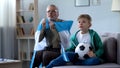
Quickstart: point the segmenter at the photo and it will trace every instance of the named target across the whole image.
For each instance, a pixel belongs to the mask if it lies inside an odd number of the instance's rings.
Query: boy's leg
[[[96,57],[91,57],[93,58],[89,58],[85,60],[80,60],[77,62],[73,64],[77,65],[97,65],[101,63],[100,59]]]
[[[54,66],[61,66],[66,64],[66,62],[63,57],[63,55],[60,55],[60,56],[53,60],[48,64],[49,65],[45,67],[48,68],[52,68]],[[76,57],[76,53],[72,52],[66,52],[66,54],[68,57],[71,63],[72,60],[73,61]]]
[[[68,57],[70,62],[74,62],[78,61],[78,57],[79,57],[77,53],[73,52],[67,52],[66,54]]]
[[[97,57],[93,57],[88,59],[87,59],[81,63],[84,65],[97,65],[101,63],[99,58]]]

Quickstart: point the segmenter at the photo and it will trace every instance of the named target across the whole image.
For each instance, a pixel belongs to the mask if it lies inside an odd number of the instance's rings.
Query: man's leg
[[[42,56],[43,61],[41,62],[43,62],[43,66],[44,66],[48,65],[50,61],[58,57],[60,54],[59,52],[49,51],[44,51],[43,54],[43,58]]]
[[[42,55],[43,51],[41,50],[42,51],[37,51],[35,57],[33,64],[33,68],[38,67],[39,67],[39,66],[42,61]]]

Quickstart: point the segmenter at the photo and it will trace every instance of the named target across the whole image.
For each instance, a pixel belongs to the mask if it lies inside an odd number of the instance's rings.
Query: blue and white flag
[[[58,32],[66,30],[70,31],[73,21],[64,21],[62,22],[55,22],[55,26]]]
[[[73,23],[73,21],[64,21],[62,22],[54,22],[55,26],[55,28],[56,28],[58,32],[66,30],[70,31],[71,27]],[[40,31],[42,28],[42,21],[41,21],[38,26],[37,31]],[[46,20],[46,29],[50,27],[49,24],[48,20]]]
[[[61,51],[64,61],[69,62],[70,61],[67,55],[66,54],[65,50],[63,46],[64,45],[61,45],[61,49],[62,53]]]

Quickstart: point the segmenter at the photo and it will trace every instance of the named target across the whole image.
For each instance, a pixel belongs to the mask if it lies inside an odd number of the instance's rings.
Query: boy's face
[[[81,31],[85,31],[89,29],[91,25],[89,20],[85,18],[80,18],[78,21],[78,27],[79,27]]]

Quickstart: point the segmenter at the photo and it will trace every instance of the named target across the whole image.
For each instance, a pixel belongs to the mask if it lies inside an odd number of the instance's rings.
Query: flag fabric
[[[69,60],[68,57],[66,56],[66,54],[65,54],[65,49],[64,49],[64,46],[70,45],[68,44],[69,42],[68,42],[69,41],[69,39],[67,39],[67,42],[65,42],[66,41],[66,39],[65,39],[65,41],[63,41],[64,39],[66,37],[66,38],[69,38],[69,34],[70,34],[70,28],[71,28],[73,21],[54,22],[55,25],[55,27],[60,35],[60,36],[62,39],[63,42],[61,42],[63,45],[61,45],[62,48],[61,49],[62,49],[62,54],[65,61],[68,62]],[[43,20],[39,24],[36,32],[35,32],[35,46],[34,46],[34,53],[32,57],[31,64],[30,64],[30,68],[32,68],[35,57],[36,51],[43,50],[46,45],[46,44],[44,44],[46,40],[45,38],[41,42],[38,41],[39,39],[40,32],[42,30],[42,22],[43,22]],[[48,19],[46,19],[46,29],[51,28],[49,27],[49,22],[48,22]],[[39,68],[42,68],[42,63],[39,65]],[[42,45],[42,48],[40,47]],[[64,37],[64,38],[61,37]],[[68,43],[66,44],[66,43]],[[63,46],[63,45],[65,45]],[[65,36],[65,37],[64,37]],[[67,37],[66,37],[67,36]]]
[[[67,21],[59,22],[54,22],[55,26],[55,28],[56,28],[58,32],[66,30],[70,31],[73,21],[69,21],[71,20]],[[37,30],[38,31],[40,31],[42,29],[42,25],[43,19],[39,24]],[[50,27],[49,24],[48,20],[46,18],[46,29],[48,29]]]
[[[39,68],[42,68],[42,62],[39,66]]]
[[[61,22],[55,22],[55,28],[56,28],[58,32],[66,30],[70,31],[70,29],[72,25],[73,21],[65,21]]]
[[[64,61],[69,62],[70,61],[68,57],[65,52],[65,50],[63,46],[62,44],[61,46],[62,50],[61,48],[62,53],[61,51]]]

